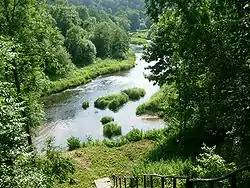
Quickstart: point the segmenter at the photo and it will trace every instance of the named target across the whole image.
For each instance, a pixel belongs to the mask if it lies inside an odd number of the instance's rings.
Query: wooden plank
[[[94,181],[96,186],[96,188],[112,188],[113,187],[110,179],[108,178],[102,178],[104,179],[99,179]]]

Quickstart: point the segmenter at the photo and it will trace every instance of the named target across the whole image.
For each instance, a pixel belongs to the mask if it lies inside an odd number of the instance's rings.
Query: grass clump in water
[[[95,101],[94,105],[95,107],[103,110],[107,108],[107,106],[110,110],[115,111],[116,111],[122,106],[129,101],[129,97],[124,93],[119,93],[121,94],[117,94],[106,96],[100,97]]]
[[[127,94],[130,100],[134,100],[132,101],[138,100],[143,97],[144,97],[146,93],[145,90],[146,89],[140,88],[132,88],[124,90],[122,92]]]
[[[103,133],[104,137],[106,137],[110,139],[113,137],[118,136],[120,136],[122,133],[121,128],[122,127],[114,123],[108,123],[104,125],[103,128]]]
[[[89,105],[90,106],[88,101],[84,101],[82,105],[82,107],[85,111],[88,107],[89,109]]]
[[[106,116],[101,119],[101,123],[104,125],[106,124],[114,121],[114,119],[115,118]]]

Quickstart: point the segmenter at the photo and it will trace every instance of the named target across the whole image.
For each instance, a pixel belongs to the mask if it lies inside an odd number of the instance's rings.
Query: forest
[[[118,174],[135,176],[145,174],[176,175],[197,178],[205,178],[218,177],[249,164],[250,148],[250,51],[250,3],[246,0],[238,1],[188,0],[144,0],[59,0],[38,1],[33,0],[3,0],[0,4],[0,187],[8,188],[59,187],[92,187],[95,179]],[[89,138],[82,140],[73,136],[66,140],[68,152],[55,146],[53,137],[47,138],[42,152],[37,151],[34,142],[34,134],[44,123],[46,118],[43,97],[92,82],[98,76],[130,70],[137,66],[138,53],[132,52],[130,43],[145,45],[142,58],[149,63],[146,69],[151,73],[145,77],[160,88],[148,101],[141,101],[147,94],[146,88],[132,87],[123,89],[118,93],[97,97],[93,106],[102,110],[110,109],[116,113],[126,105],[137,104],[136,115],[155,118],[157,116],[165,122],[165,126],[158,129],[152,129],[145,131],[135,128],[124,134],[119,124],[114,117],[105,116],[100,120],[103,125],[104,140]],[[241,175],[238,187],[249,187],[250,183],[249,173]],[[86,100],[80,106],[85,110],[93,104]],[[227,187],[229,182],[218,182],[217,187]],[[178,187],[184,187],[183,182],[179,182]],[[166,186],[170,186],[170,182],[165,182]]]

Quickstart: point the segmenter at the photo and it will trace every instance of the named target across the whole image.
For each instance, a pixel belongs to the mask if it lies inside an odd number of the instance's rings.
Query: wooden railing
[[[141,187],[146,188],[157,188],[155,187],[167,188],[167,185],[174,187],[172,188],[177,188],[177,181],[183,181],[184,187],[187,188],[195,188],[202,187],[205,185],[210,188],[215,188],[216,183],[226,180],[228,180],[228,186],[226,187],[236,188],[240,188],[237,183],[237,175],[242,172],[246,171],[250,171],[250,166],[245,166],[243,167],[223,176],[217,178],[201,179],[194,179],[189,177],[177,176],[165,176],[154,174],[146,174],[133,177],[129,177],[117,175],[113,175],[112,177],[113,179],[113,183],[115,188],[137,188]],[[246,188],[250,187],[250,183]],[[203,186],[199,185],[202,184]]]

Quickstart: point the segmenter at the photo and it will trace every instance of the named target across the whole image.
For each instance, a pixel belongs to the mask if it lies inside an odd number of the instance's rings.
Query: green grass
[[[130,35],[131,37],[131,44],[142,45],[143,45],[147,44],[147,40],[149,40],[148,35],[148,30],[139,30],[135,32]]]
[[[145,89],[141,88],[132,88],[124,90],[122,92],[128,95],[129,99],[133,101],[138,100],[143,97],[144,97],[146,93]]]
[[[106,124],[114,121],[114,118],[112,117],[104,116],[106,117],[101,117],[103,118],[99,121],[103,124],[101,125],[105,125]]]
[[[65,188],[94,188],[94,180],[97,179],[107,177],[111,177],[112,174],[117,174],[132,175],[132,169],[138,164],[139,164],[142,159],[145,158],[148,153],[153,149],[155,144],[153,141],[143,140],[143,141],[132,143],[127,144],[123,146],[115,148],[110,148],[106,146],[92,146],[84,148],[79,149],[71,152],[66,153],[67,156],[72,158],[76,165],[76,172],[74,178],[78,183],[74,185],[65,184],[59,185],[56,187]]]
[[[95,108],[97,108],[103,110],[107,108],[108,108],[113,111],[116,112],[125,104],[130,100],[133,101],[138,100],[142,97],[144,97],[146,93],[144,89],[140,88],[133,88],[125,90],[122,91],[118,94],[114,94],[106,96],[99,97],[94,103]]]
[[[115,112],[126,103],[129,101],[129,97],[124,93],[119,93],[121,94],[114,94],[112,95],[99,97],[94,103],[95,108],[101,109],[103,110],[107,108],[107,107],[111,110]]]
[[[108,138],[111,139],[112,137],[119,136],[123,133],[122,132],[121,126],[120,126],[116,124],[111,122],[112,123],[108,123],[103,126],[103,136]]]
[[[55,81],[49,81],[48,85],[44,91],[44,95],[51,95],[49,94],[60,92],[70,88],[73,88],[77,86],[82,85],[89,83],[93,79],[101,75],[118,72],[123,70],[127,70],[133,68],[135,65],[135,55],[131,50],[128,55],[128,58],[124,60],[117,60],[111,59],[99,60],[92,64],[80,69],[77,69],[75,72],[71,73],[65,78]]]
[[[171,85],[163,85],[160,90],[151,97],[150,100],[145,103],[142,104],[137,107],[136,112],[137,115],[157,115],[160,117],[164,117],[169,107],[169,101],[171,100],[175,100],[177,97],[176,89]]]

